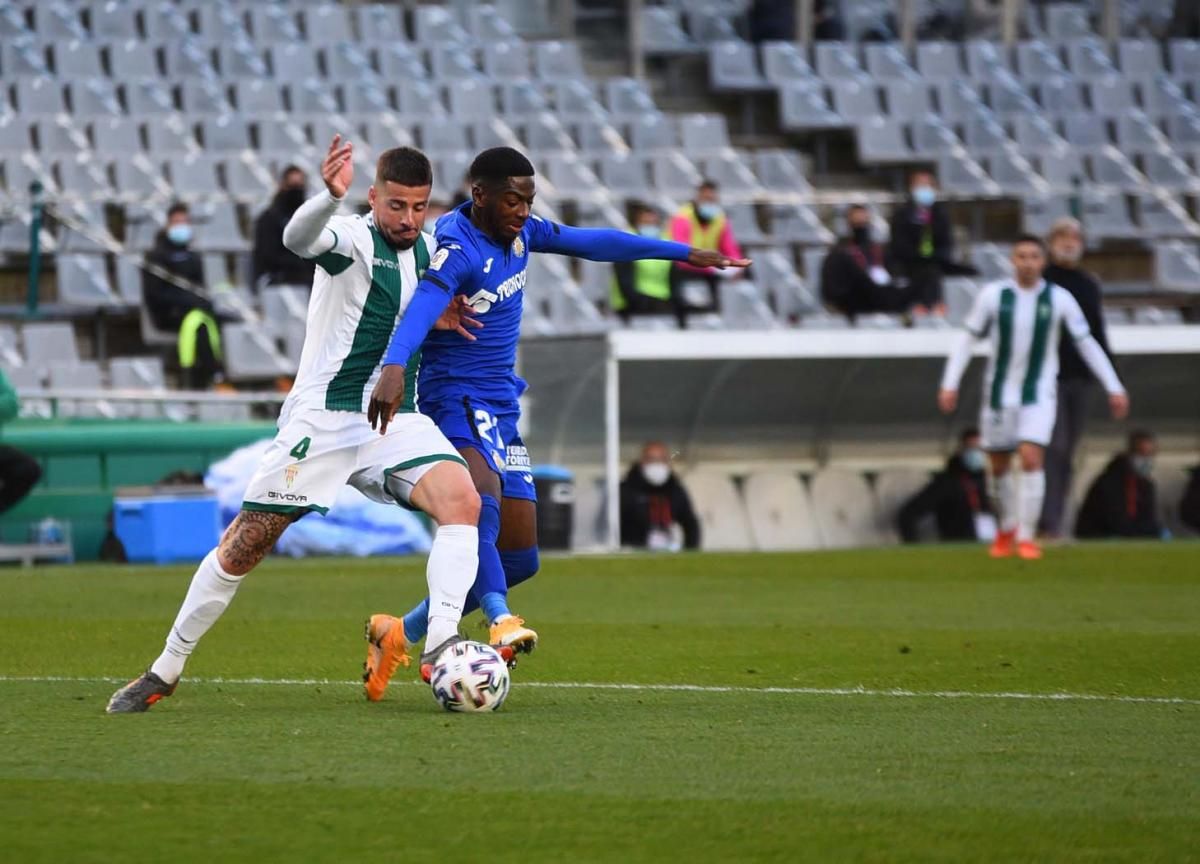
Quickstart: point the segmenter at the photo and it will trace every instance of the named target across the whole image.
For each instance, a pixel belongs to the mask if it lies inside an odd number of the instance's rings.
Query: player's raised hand
[[[381,375],[370,397],[367,414],[372,430],[378,427],[381,435],[386,433],[387,427],[402,401],[405,387],[405,367],[400,365],[384,365],[382,369]]]
[[[344,198],[352,182],[353,176],[353,147],[352,142],[348,141],[343,142],[341,135],[336,133],[333,138],[329,149],[321,165],[321,175],[330,194],[337,198]]]
[[[1127,394],[1121,393],[1108,395],[1111,416],[1116,420],[1123,420],[1128,416],[1130,407],[1130,401]]]
[[[957,406],[958,392],[954,390],[940,389],[938,393],[938,407],[945,415],[953,414]]]
[[[467,326],[477,329],[486,326],[474,316],[474,311],[463,295],[457,295],[450,303],[434,325],[433,329],[455,331],[468,341],[476,341],[476,337],[467,330]]]
[[[689,251],[688,263],[695,267],[723,269],[730,267],[745,268],[751,264],[751,260],[744,258],[732,258],[717,251],[692,247]]]

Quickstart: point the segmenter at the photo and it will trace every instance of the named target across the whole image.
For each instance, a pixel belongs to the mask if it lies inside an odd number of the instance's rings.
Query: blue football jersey
[[[438,247],[424,276],[454,295],[465,295],[484,327],[471,331],[477,341],[470,342],[454,331],[431,330],[423,343],[418,388],[420,400],[438,400],[469,395],[494,401],[514,401],[524,389],[524,383],[515,373],[516,352],[519,339],[529,254],[542,248],[559,226],[531,215],[519,235],[509,244],[502,246],[475,227],[470,218],[470,201],[439,218],[435,228]]]

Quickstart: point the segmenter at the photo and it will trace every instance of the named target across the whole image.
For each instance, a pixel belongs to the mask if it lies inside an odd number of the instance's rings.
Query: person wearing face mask
[[[166,225],[156,238],[155,244],[146,256],[147,269],[143,270],[143,299],[155,328],[178,333],[177,354],[185,385],[190,389],[204,389],[216,379],[222,368],[219,332],[212,302],[204,295],[205,277],[201,258],[191,245],[194,233],[188,206],[182,202],[175,202],[168,208]],[[168,279],[155,270],[165,271],[172,278]]]
[[[973,275],[978,272],[972,266],[955,263],[953,239],[949,216],[945,207],[938,199],[936,179],[928,169],[917,169],[910,174],[909,200],[895,209],[891,219],[888,265],[895,277],[912,292],[913,312],[918,315],[933,314],[944,317],[945,307],[942,291],[943,275]]]
[[[1066,499],[1071,486],[1073,462],[1095,389],[1091,373],[1072,340],[1061,340],[1059,346],[1059,361],[1057,413],[1052,439],[1046,453],[1046,495],[1039,524],[1040,532],[1051,539],[1064,535]],[[1111,359],[1104,322],[1101,287],[1094,276],[1080,267],[1084,246],[1081,223],[1068,217],[1055,221],[1047,238],[1051,264],[1044,269],[1044,279],[1065,288],[1077,301],[1098,344]]]
[[[1163,527],[1157,517],[1156,490],[1152,475],[1157,446],[1152,433],[1139,429],[1129,436],[1127,449],[1113,458],[1089,488],[1077,517],[1075,535],[1082,539],[1094,539],[1128,537],[1163,537]]]
[[[846,220],[849,233],[832,248],[822,264],[820,278],[821,299],[829,306],[853,321],[857,315],[872,313],[897,313],[906,311],[911,304],[911,292],[894,284],[884,264],[885,248],[872,237],[870,211],[862,204],[853,204],[846,210]]]
[[[626,325],[634,315],[675,314],[682,328],[682,310],[673,300],[671,277],[671,262],[663,260],[643,260],[630,262],[617,262],[613,265],[614,275],[610,295],[611,308]],[[663,232],[660,213],[650,205],[639,204],[634,206],[633,221],[633,232],[649,238],[662,238]]]
[[[978,428],[970,427],[962,432],[957,450],[948,460],[944,469],[936,474],[929,483],[903,505],[897,517],[897,529],[903,542],[911,543],[919,541],[919,524],[931,513],[936,521],[938,539],[943,542],[964,541],[992,541],[996,532],[996,522],[987,493],[985,469],[986,461]]]
[[[313,279],[314,265],[291,252],[283,243],[283,230],[295,212],[307,199],[307,174],[296,165],[288,165],[281,175],[279,188],[270,205],[255,220],[253,256],[253,285],[257,289],[267,285],[299,285],[310,287]]]
[[[719,201],[717,183],[706,179],[698,187],[694,200],[683,205],[672,218],[669,227],[671,240],[702,248],[714,249],[731,258],[742,258],[742,253]],[[672,296],[683,298],[682,286],[685,282],[698,280],[706,283],[709,291],[709,303],[698,307],[685,307],[682,299],[677,303],[680,328],[686,327],[686,311],[716,312],[720,311],[718,278],[740,278],[742,271],[721,271],[714,268],[701,268],[682,261],[674,262],[670,272]]]
[[[687,491],[671,469],[669,451],[663,442],[649,442],[644,446],[640,460],[632,466],[620,486],[620,528],[622,545],[661,551],[676,551],[680,547],[674,536],[673,526],[678,525],[683,535],[682,547],[691,550],[699,549],[701,539],[700,526]]]

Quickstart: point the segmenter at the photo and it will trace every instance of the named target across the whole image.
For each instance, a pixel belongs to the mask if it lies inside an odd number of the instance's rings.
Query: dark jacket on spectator
[[[1179,513],[1181,521],[1195,531],[1200,532],[1200,465],[1190,468],[1190,476],[1179,505]]]
[[[1081,538],[1139,537],[1159,537],[1162,532],[1157,516],[1155,487],[1153,481],[1135,472],[1128,454],[1122,453],[1114,457],[1089,488],[1077,518],[1075,534]]]
[[[622,544],[637,547],[646,547],[651,529],[666,531],[676,522],[683,530],[685,549],[697,549],[700,544],[700,526],[687,491],[673,472],[662,486],[654,486],[645,479],[639,462],[631,467],[620,487],[620,531]]]
[[[187,313],[198,306],[212,313],[212,305],[206,298],[173,284],[146,270],[143,274],[143,298],[155,326],[164,330],[177,331]],[[170,242],[163,231],[157,235],[154,247],[147,253],[146,260],[203,290],[205,284],[202,260],[193,249]]]
[[[820,295],[824,303],[852,319],[857,315],[878,312],[903,312],[910,306],[910,292],[890,284],[877,284],[869,273],[873,266],[884,267],[885,249],[882,244],[870,242],[864,247],[852,238],[842,238],[828,253],[822,264],[820,276]]]
[[[897,526],[903,542],[916,542],[918,538],[918,524],[925,515],[934,513],[939,539],[943,541],[971,541],[977,539],[975,520],[977,513],[991,513],[990,502],[986,492],[986,478],[983,471],[969,471],[959,454],[954,454],[948,461],[943,471],[937,473],[923,489],[905,503],[898,514]]]
[[[294,208],[280,197],[285,193],[277,193],[270,206],[260,214],[255,223],[255,237],[253,251],[253,285],[257,288],[265,275],[265,285],[296,285],[311,286],[314,274],[314,262],[299,257],[284,246],[282,238],[284,229],[294,212]]]
[[[1066,268],[1051,264],[1044,271],[1044,279],[1065,288],[1077,301],[1086,318],[1092,335],[1111,358],[1111,353],[1108,346],[1102,307],[1101,287],[1091,274],[1076,268]],[[1063,337],[1059,342],[1060,380],[1068,379],[1090,381],[1095,377],[1078,352],[1073,339]]]
[[[907,201],[896,208],[890,221],[889,265],[904,271],[930,259],[953,266],[954,245],[950,219],[944,203],[938,201],[932,204],[930,221],[926,224],[920,217],[921,208],[912,201]],[[922,255],[922,247],[927,230],[933,247],[930,256]]]

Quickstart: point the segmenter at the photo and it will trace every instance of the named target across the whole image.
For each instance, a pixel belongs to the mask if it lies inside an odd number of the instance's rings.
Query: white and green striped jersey
[[[1041,280],[1034,288],[1022,288],[1010,277],[988,284],[979,293],[965,321],[966,328],[976,338],[989,337],[990,349],[983,393],[985,404],[995,410],[1055,400],[1057,391],[1058,347],[1062,327],[1077,341],[1088,338],[1090,333],[1086,318],[1073,296],[1060,286]],[[943,380],[944,389],[957,389],[957,376],[953,382]],[[947,364],[948,378],[953,364]]]
[[[369,216],[335,214],[339,202],[324,192],[302,205],[285,230],[284,241],[292,251],[317,263],[307,314],[305,338],[296,379],[284,406],[287,411],[312,408],[334,411],[364,412],[380,372],[380,362],[395,329],[437,244],[432,236],[422,232],[413,247],[400,252],[387,243]],[[405,399],[400,411],[413,412],[416,405],[416,377],[419,366],[419,352],[406,367]]]

